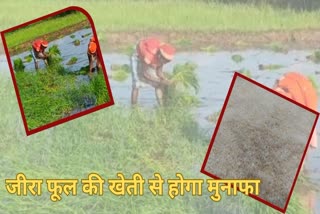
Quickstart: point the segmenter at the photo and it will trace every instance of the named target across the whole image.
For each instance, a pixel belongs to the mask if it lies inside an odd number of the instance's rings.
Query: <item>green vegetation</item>
[[[88,33],[80,36],[83,38],[84,38],[92,34],[90,33]]]
[[[78,58],[77,57],[73,57],[65,64],[70,65],[72,65],[76,63],[78,60]]]
[[[73,41],[73,43],[75,46],[79,46],[80,44],[80,40],[77,39]]]
[[[167,87],[165,91],[166,98],[165,102],[167,106],[181,106],[185,107],[190,106],[195,106],[199,104],[199,99],[195,96],[199,91],[200,87],[196,72],[195,71],[197,66],[192,63],[188,62],[184,64],[176,65],[175,66],[172,73],[166,73],[169,79],[175,82],[175,84]]]
[[[26,137],[21,120],[19,111],[12,84],[9,78],[0,78],[0,99],[7,100],[0,107],[0,111],[3,116],[0,122],[2,136],[0,143],[2,163],[0,167],[3,178],[14,178],[17,172],[23,172],[29,178],[46,179],[50,178],[69,179],[85,179],[90,172],[99,173],[105,180],[116,178],[116,173],[121,172],[129,179],[133,173],[139,172],[146,179],[152,179],[155,172],[159,172],[164,179],[174,179],[177,172],[181,172],[185,178],[204,179],[204,182],[209,178],[199,172],[203,158],[208,148],[212,130],[208,132],[199,128],[188,107],[174,106],[169,109],[152,109],[138,108],[133,110],[117,105],[85,116],[31,136]],[[48,192],[44,182],[42,195],[38,197],[28,195],[23,197],[8,194],[4,185],[0,186],[0,196],[6,200],[6,204],[0,203],[0,211],[4,213],[13,212],[41,213],[44,209],[48,212],[73,213],[87,212],[100,213],[119,212],[119,206],[122,212],[148,213],[151,205],[164,212],[175,213],[206,213],[219,212],[232,213],[235,209],[240,213],[278,213],[271,208],[251,198],[240,193],[236,196],[228,197],[222,191],[222,200],[218,203],[212,201],[204,183],[202,187],[203,196],[191,196],[190,192],[185,192],[185,196],[178,196],[173,200],[168,197],[166,184],[165,182],[163,196],[153,196],[145,183],[143,196],[129,196],[117,197],[110,192],[106,183],[103,196],[89,196],[82,193],[80,182],[78,186],[78,195],[74,196],[62,194],[62,200],[54,203],[50,201]],[[295,192],[287,210],[297,210],[298,205]],[[298,213],[291,211],[287,213]]]
[[[216,51],[217,50],[215,46],[214,45],[210,45],[210,46],[200,48],[201,51],[206,51],[204,52],[212,53]]]
[[[76,36],[74,35],[70,35],[70,38],[74,39]]]
[[[239,72],[244,75],[250,78],[252,77],[252,75],[250,71],[250,70],[245,69],[241,69]]]
[[[127,80],[127,77],[128,79],[130,73],[130,69],[129,65],[126,64],[122,65],[113,64],[112,66],[111,64],[112,75],[112,79],[116,81],[122,82],[126,80]]]
[[[11,32],[5,34],[6,42],[8,46],[9,49],[14,47],[25,42],[30,41],[34,39],[42,36],[46,34],[58,31],[63,28],[79,23],[85,20],[86,20],[86,16],[79,12],[75,13],[73,13],[69,15],[48,20],[44,20],[28,26],[29,27],[19,29],[15,31]],[[31,1],[28,3],[24,2],[31,7],[32,7],[32,5]],[[24,10],[26,11],[19,15],[26,14],[28,10]],[[15,23],[17,24],[21,24],[20,21],[19,23]],[[38,14],[43,14],[43,12],[42,12]]]
[[[37,71],[36,73],[32,72],[16,72],[16,78],[28,126],[30,130],[55,121],[67,115],[71,114],[74,110],[88,107],[92,105],[99,105],[109,101],[109,94],[106,87],[104,76],[101,72],[92,78],[90,82],[86,83],[82,83],[77,82],[77,76],[73,75],[60,64],[61,60],[59,53],[60,53],[59,49],[55,46],[52,46],[49,50],[50,57],[49,60],[50,63],[48,68]],[[22,65],[17,63],[17,68]]]
[[[0,13],[0,19],[8,21],[1,23],[1,28],[4,29],[38,17],[41,14],[45,14],[68,6],[77,5],[84,8],[91,14],[98,32],[117,31],[165,30],[175,30],[202,31],[226,31],[231,30],[244,32],[251,31],[285,30],[315,28],[319,28],[320,24],[318,21],[320,17],[319,11],[307,12],[298,12],[293,10],[273,8],[267,5],[259,7],[252,5],[236,3],[231,5],[220,3],[212,2],[208,4],[204,1],[189,1],[179,0],[173,1],[169,0],[157,1],[139,1],[122,0],[124,1],[111,0],[107,2],[101,1],[90,2],[84,1],[75,1],[69,2],[58,0],[53,4],[51,0],[41,0],[41,7],[37,7],[39,2],[31,0],[24,1],[24,4],[31,8],[34,12],[30,13],[23,7],[14,7],[11,1],[7,0],[3,0],[2,3],[3,8],[8,8]],[[12,16],[13,7],[15,12],[16,16]],[[175,14],[165,16],[162,14]],[[74,18],[76,23],[79,18]],[[12,17],[7,20],[6,17]]]
[[[239,63],[243,61],[244,59],[241,55],[235,54],[237,55],[232,55],[232,57],[231,57],[234,62]]]
[[[21,58],[18,58],[13,61],[14,65],[14,70],[17,72],[25,71],[24,70],[25,67]]]
[[[34,59],[33,58],[32,54],[30,54],[24,57],[24,58],[26,62],[30,62]]]
[[[283,68],[285,66],[275,64],[271,64],[265,65],[260,64],[259,67],[260,70],[275,70]]]

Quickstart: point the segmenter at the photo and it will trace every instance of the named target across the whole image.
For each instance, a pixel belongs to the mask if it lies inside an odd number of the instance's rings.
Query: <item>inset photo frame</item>
[[[96,31],[94,26],[94,22],[88,12],[81,8],[73,6],[52,13],[8,29],[1,32],[2,39],[16,94],[25,128],[27,135],[30,135],[113,105],[114,102]]]

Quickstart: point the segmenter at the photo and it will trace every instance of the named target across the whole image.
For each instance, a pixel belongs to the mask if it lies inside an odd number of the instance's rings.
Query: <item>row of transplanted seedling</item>
[[[83,81],[79,81],[79,76],[87,77],[89,66],[83,67],[77,71],[70,71],[61,64],[62,60],[60,52],[56,44],[49,49],[48,67],[39,70],[35,72],[23,72],[24,68],[23,63],[17,59],[14,61],[15,73],[17,82],[27,121],[30,128],[35,128],[82,110],[87,108],[105,103],[109,101],[109,95],[103,73],[102,71],[90,78],[83,78]]]

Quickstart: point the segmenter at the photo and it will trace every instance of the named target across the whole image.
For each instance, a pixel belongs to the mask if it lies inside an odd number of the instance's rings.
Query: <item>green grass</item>
[[[73,14],[72,14],[62,17],[58,17],[54,19],[46,20],[39,22],[36,23],[12,32],[5,34],[6,42],[9,48],[12,48],[18,45],[42,36],[49,33],[58,31],[63,28],[76,24],[84,20],[86,20],[86,18],[82,13],[78,12]],[[29,3],[24,3],[27,5]],[[18,23],[16,24],[20,24],[22,23]],[[30,4],[30,7],[32,7]]]
[[[87,85],[82,85],[80,86],[75,84],[76,76],[74,75],[63,75],[59,74],[59,71],[53,72],[40,71],[37,73],[32,73],[22,72],[16,73],[16,77],[21,98],[28,126],[30,130],[60,119],[69,114],[74,110],[86,107],[84,101],[85,97],[94,97],[96,101],[94,105],[102,104],[109,101],[109,98],[106,86],[105,88],[104,76],[100,74],[96,77]]]
[[[52,46],[49,50],[50,57],[49,60],[49,67],[35,72],[16,72],[15,74],[23,107],[29,130],[36,128],[55,121],[71,114],[74,110],[88,107],[91,105],[99,105],[107,102],[110,100],[108,91],[105,82],[104,75],[100,73],[92,78],[88,83],[82,83],[76,82],[77,76],[76,74],[80,74],[84,68],[74,74],[63,67],[60,63],[61,62],[60,51],[56,46]],[[14,61],[16,71],[23,71],[23,64],[20,58]],[[74,57],[69,61],[75,63],[78,59]]]
[[[58,178],[81,179],[86,178],[89,173],[96,172],[106,179],[116,178],[117,172],[122,172],[126,177],[130,177],[133,173],[138,172],[146,179],[153,179],[153,173],[158,172],[166,180],[175,177],[175,172],[181,172],[185,178],[209,179],[199,171],[211,137],[211,131],[207,132],[198,127],[188,108],[155,109],[151,110],[141,108],[131,109],[117,105],[80,118],[28,137],[25,134],[12,84],[9,78],[0,78],[0,99],[7,100],[0,107],[0,111],[3,116],[0,122],[1,137],[0,142],[1,163],[0,168],[1,179],[12,178],[19,172],[23,172],[28,178],[49,179]],[[11,195],[6,192],[4,185],[0,186],[0,197],[7,203],[0,203],[0,213],[24,213],[28,212],[37,213],[49,212],[70,213],[153,213],[156,206],[156,212],[167,213],[229,213],[236,210],[240,213],[278,213],[265,205],[241,194],[234,197],[228,197],[223,194],[221,202],[213,202],[210,198],[205,183],[202,188],[203,196],[193,197],[188,193],[171,200],[167,193],[167,184],[164,183],[164,196],[151,196],[146,183],[144,187],[145,194],[141,196],[130,196],[118,197],[110,193],[106,184],[103,196],[89,196],[82,193],[80,183],[78,187],[78,196],[67,196],[62,193],[62,201],[54,203],[50,201],[46,185],[43,185],[43,193],[40,197]],[[295,192],[288,209],[297,209]]]
[[[245,32],[249,31],[284,30],[318,28],[320,25],[319,21],[320,15],[319,11],[309,12],[297,12],[287,9],[276,9],[269,6],[259,7],[243,4],[239,4],[227,5],[219,3],[214,3],[208,4],[201,1],[184,1],[180,0],[172,1],[168,0],[158,1],[136,1],[124,0],[120,1],[114,0],[107,1],[98,0],[93,2],[79,1],[75,0],[71,1],[56,0],[54,4],[48,0],[27,0],[20,4],[7,0],[3,0],[2,5],[3,10],[0,16],[0,27],[3,29],[13,26],[68,6],[75,5],[82,7],[90,13],[94,21],[98,32],[117,31],[165,30],[210,31],[227,31],[232,30]],[[33,9],[32,14],[25,9],[25,5]],[[12,10],[18,15],[12,16]]]

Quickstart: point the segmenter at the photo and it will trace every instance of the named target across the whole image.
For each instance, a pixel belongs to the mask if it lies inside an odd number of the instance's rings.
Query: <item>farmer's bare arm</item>
[[[160,83],[160,79],[156,78],[148,73],[147,71],[148,67],[148,65],[143,65],[143,74],[144,78],[145,78],[150,81],[157,83]]]
[[[167,79],[164,75],[163,68],[162,70],[163,66],[161,66],[157,68],[156,71],[157,76],[158,76],[163,84],[168,85],[172,84],[173,83],[172,81]]]
[[[163,80],[167,80],[167,79],[164,75],[162,70],[162,66],[160,66],[156,69],[156,73],[159,78]]]

